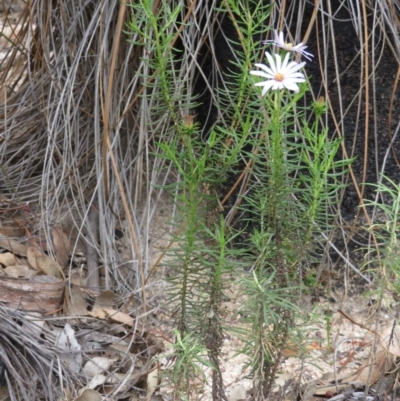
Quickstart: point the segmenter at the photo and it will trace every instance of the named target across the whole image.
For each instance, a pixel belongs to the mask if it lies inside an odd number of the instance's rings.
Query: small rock
[[[241,385],[237,385],[231,389],[228,395],[227,394],[228,401],[238,401],[245,400],[247,395],[246,392],[245,388]]]

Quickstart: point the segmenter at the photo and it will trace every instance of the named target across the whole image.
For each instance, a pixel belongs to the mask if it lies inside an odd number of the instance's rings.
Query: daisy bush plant
[[[214,400],[226,399],[223,376],[220,367],[220,355],[227,327],[242,335],[245,345],[242,351],[248,355],[255,389],[254,400],[264,399],[270,391],[286,344],[295,342],[296,323],[301,316],[299,306],[302,295],[308,290],[303,280],[308,274],[312,255],[318,255],[318,235],[328,228],[338,189],[338,177],[348,164],[336,158],[341,139],[332,139],[320,120],[328,110],[322,98],[314,102],[310,101],[305,61],[295,61],[300,57],[313,60],[305,45],[285,42],[283,33],[275,32],[273,41],[262,42],[268,33],[269,5],[264,1],[223,0],[217,12],[227,15],[238,34],[226,43],[233,52],[228,69],[221,72],[218,61],[213,59],[216,77],[209,82],[224,82],[212,88],[211,105],[215,111],[212,123],[202,125],[207,118],[196,118],[201,100],[190,97],[195,74],[188,73],[183,80],[176,75],[183,63],[174,47],[177,35],[184,41],[183,47],[192,45],[191,31],[197,29],[196,14],[185,15],[185,8],[169,8],[164,1],[155,16],[152,1],[140,0],[133,5],[132,21],[128,28],[138,37],[132,44],[138,48],[145,47],[144,63],[150,75],[143,72],[144,89],[141,95],[156,103],[148,127],[157,139],[156,158],[173,179],[159,187],[170,192],[177,212],[171,220],[172,241],[167,252],[170,274],[167,306],[176,323],[175,365],[171,377],[175,385],[176,399],[194,399],[193,380],[204,367],[211,368],[212,394]],[[236,314],[227,321],[224,303],[231,293],[233,279],[246,301]],[[240,330],[235,323],[239,315],[245,317]],[[260,55],[265,53],[265,63],[260,63]],[[203,48],[214,48],[214,44],[208,43]]]

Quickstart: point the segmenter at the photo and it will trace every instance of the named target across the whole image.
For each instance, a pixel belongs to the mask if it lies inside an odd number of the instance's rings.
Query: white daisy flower
[[[250,71],[250,74],[259,76],[268,79],[265,81],[256,83],[255,86],[263,86],[262,95],[263,97],[269,89],[276,90],[286,88],[297,93],[299,90],[297,83],[305,82],[305,77],[303,73],[297,72],[299,70],[305,65],[305,62],[298,63],[293,61],[289,62],[289,53],[287,53],[282,63],[281,55],[275,54],[275,61],[272,55],[266,52],[266,56],[269,62],[269,67],[263,64],[258,63],[254,65],[264,70],[262,71],[254,70]]]
[[[268,40],[263,42],[264,44],[272,42],[274,45],[287,51],[289,51],[298,52],[309,60],[311,60],[312,54],[305,51],[305,49],[308,47],[303,45],[303,43],[301,43],[297,45],[295,45],[289,42],[285,42],[283,32],[278,33],[278,31],[274,31],[274,40]]]

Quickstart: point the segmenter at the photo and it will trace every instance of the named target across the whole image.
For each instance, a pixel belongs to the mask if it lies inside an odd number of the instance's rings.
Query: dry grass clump
[[[128,42],[141,40],[126,33],[126,25],[134,12],[123,2],[51,2],[34,0],[28,4],[18,18],[18,27],[7,41],[1,68],[0,122],[3,128],[0,137],[0,194],[24,213],[11,217],[7,208],[7,223],[23,228],[25,237],[17,240],[26,243],[34,238],[47,247],[46,252],[51,255],[58,253],[52,247],[52,227],[61,225],[72,245],[71,264],[64,272],[69,290],[76,274],[82,290],[84,284],[81,266],[77,260],[83,250],[85,263],[101,273],[101,287],[119,294],[126,301],[118,306],[129,313],[118,326],[132,326],[132,316],[147,315],[153,306],[150,292],[146,294],[145,283],[151,271],[150,228],[161,194],[152,185],[170,179],[162,161],[149,155],[156,150],[154,141],[163,137],[169,124],[169,114],[159,112],[159,88],[154,83],[154,72],[148,69],[146,49]],[[63,360],[55,343],[56,334],[45,329],[39,337],[33,337],[24,327],[28,319],[24,313],[3,308],[1,319],[1,358],[7,366],[10,388],[17,400],[60,399],[67,390],[73,398],[90,380],[80,369],[73,371],[68,361]],[[145,379],[152,366],[146,348],[155,345],[147,337],[138,348],[140,362],[135,363],[137,343],[147,329],[142,326],[124,345],[126,357],[115,359],[121,362],[118,370],[107,368],[108,373],[119,373],[114,382],[104,382],[120,394],[124,383],[132,387]],[[176,78],[182,82],[198,68],[195,55],[202,42],[200,35],[188,46],[193,39],[178,32],[176,38],[181,43],[183,51],[181,69],[176,71]],[[69,316],[57,315],[57,330],[66,327]],[[103,323],[90,328],[99,335],[106,330]],[[191,85],[175,89],[181,98],[182,91],[191,92]],[[40,317],[48,326],[53,324],[49,317]],[[4,26],[13,26],[7,13]],[[93,318],[107,320],[111,316],[104,314]],[[197,17],[202,18],[211,10],[204,10]],[[193,25],[192,37],[200,26]],[[118,331],[117,339],[128,336]],[[84,327],[85,317],[78,325]],[[6,213],[2,210],[2,225]],[[192,8],[187,14],[194,16]],[[131,357],[130,344],[134,349]]]
[[[18,45],[11,49],[2,77],[7,77],[3,91],[3,104],[0,117],[4,129],[1,140],[1,168],[4,176],[0,183],[2,193],[16,197],[19,201],[34,204],[39,223],[36,228],[46,234],[51,225],[61,220],[87,239],[101,257],[100,264],[106,266],[106,286],[115,285],[126,290],[125,281],[132,288],[141,288],[146,268],[141,259],[142,243],[134,213],[142,197],[143,177],[150,175],[147,154],[150,138],[140,131],[137,117],[140,101],[137,96],[142,88],[136,72],[139,55],[127,41],[128,37],[122,30],[129,17],[129,9],[114,2],[77,4],[73,2],[61,3],[53,8],[51,2],[34,1],[21,17],[24,28],[20,30],[15,41]],[[118,264],[127,257],[115,245],[115,232],[117,226],[132,240],[129,252],[133,267],[127,277],[118,277]],[[102,218],[90,223],[89,211],[93,204]],[[20,44],[30,42],[21,53]],[[94,233],[98,225],[99,239]],[[11,61],[18,56],[18,64]],[[122,210],[121,198],[125,206]]]
[[[56,333],[48,328],[42,328],[43,322],[39,316],[27,315],[23,312],[0,307],[0,358],[5,364],[7,368],[6,376],[10,397],[17,400],[24,400],[55,399],[62,396],[64,390],[71,390],[76,386],[82,386],[84,382],[60,359],[60,351],[55,348]]]
[[[142,391],[146,384],[147,375],[155,369],[152,357],[163,350],[162,342],[151,329],[140,326],[127,315],[104,308],[100,311],[95,309],[92,315],[99,318],[74,316],[67,320],[62,316],[49,318],[34,312],[27,312],[0,307],[0,359],[6,366],[5,378],[11,400],[38,400],[73,399],[84,390],[89,391],[96,395],[97,399],[101,398],[97,389],[111,397],[127,398]],[[100,320],[103,316],[112,320]]]

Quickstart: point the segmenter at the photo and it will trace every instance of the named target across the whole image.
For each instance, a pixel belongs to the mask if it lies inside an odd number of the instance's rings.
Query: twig
[[[98,242],[99,232],[99,213],[97,208],[93,204],[90,208],[88,219],[89,223],[89,233],[88,233],[91,237],[91,241],[88,239],[86,242],[86,248],[87,266],[88,274],[87,285],[92,291],[99,292],[100,290],[100,279],[98,261],[98,255],[96,247],[92,244],[92,241]]]

